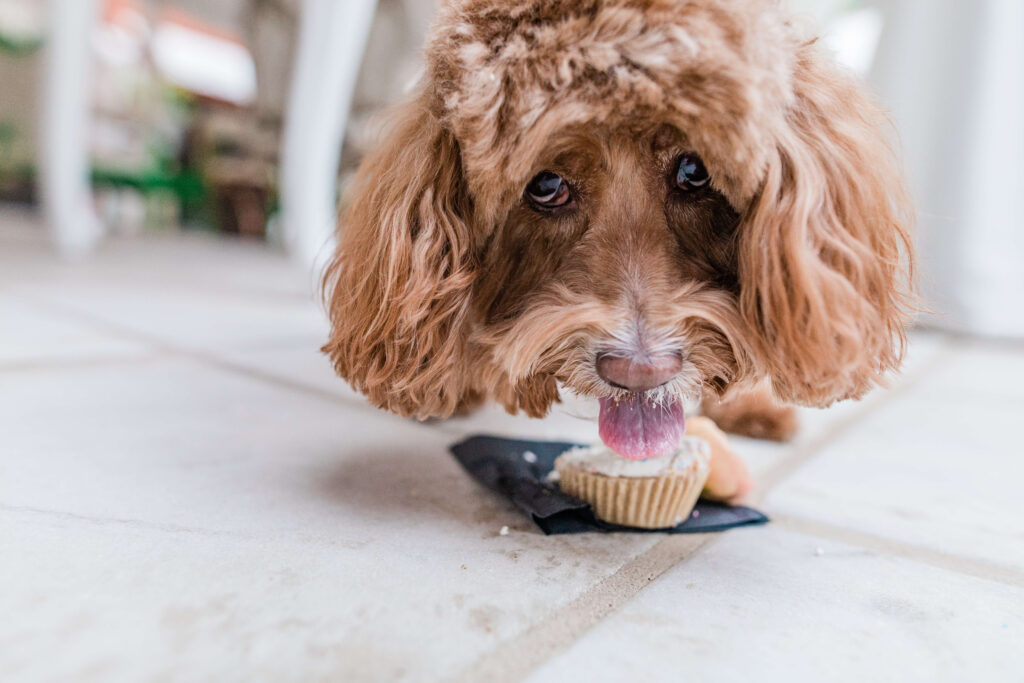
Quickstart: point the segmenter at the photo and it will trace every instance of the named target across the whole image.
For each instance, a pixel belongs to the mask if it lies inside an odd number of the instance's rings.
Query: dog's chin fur
[[[767,383],[781,401],[818,405],[863,394],[901,363],[911,297],[910,209],[896,158],[886,141],[886,118],[876,104],[811,42],[801,38],[775,3],[759,0],[572,0],[452,0],[442,8],[427,47],[428,70],[421,88],[394,112],[380,144],[363,162],[342,218],[338,249],[323,281],[333,330],[325,349],[338,372],[378,405],[407,416],[446,416],[492,397],[510,409],[541,417],[558,397],[558,385],[585,396],[621,398],[624,392],[601,380],[595,370],[597,355],[681,355],[683,370],[669,383],[648,393],[651,401],[689,400]],[[524,187],[541,170],[554,170],[575,185],[573,206],[563,212],[540,213],[523,200]],[[701,194],[682,196],[671,187],[672,162],[684,151],[699,154],[713,177]]]

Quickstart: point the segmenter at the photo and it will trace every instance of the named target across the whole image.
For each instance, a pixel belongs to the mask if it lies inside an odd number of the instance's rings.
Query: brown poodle
[[[380,144],[363,162],[325,281],[333,332],[325,349],[341,375],[379,407],[422,418],[463,412],[490,398],[533,417],[542,417],[563,390],[600,399],[600,436],[627,458],[657,455],[676,443],[683,429],[683,404],[704,395],[706,410],[726,428],[772,438],[788,437],[794,426],[791,410],[775,403],[821,406],[866,392],[902,361],[909,296],[911,212],[896,159],[886,140],[886,118],[874,101],[813,42],[802,37],[773,0],[452,0],[443,7],[426,48],[428,70],[416,94],[396,110]]]

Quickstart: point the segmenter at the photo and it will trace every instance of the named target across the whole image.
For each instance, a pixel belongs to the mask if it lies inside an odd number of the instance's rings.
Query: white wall
[[[943,328],[1000,336],[1024,337],[1024,226],[1017,206],[1024,192],[1021,170],[1024,150],[1024,4],[1018,0],[878,0],[886,19],[880,50],[872,76],[899,127],[908,173],[919,211],[918,237],[923,292],[936,312],[923,321]]]

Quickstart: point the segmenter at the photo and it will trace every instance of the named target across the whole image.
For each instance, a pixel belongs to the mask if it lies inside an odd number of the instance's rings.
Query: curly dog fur
[[[490,398],[532,416],[542,416],[564,390],[613,399],[626,390],[599,377],[594,362],[601,353],[681,356],[680,372],[650,394],[651,400],[733,395],[763,385],[781,402],[820,406],[865,392],[901,363],[910,299],[912,215],[897,159],[886,138],[887,119],[879,106],[812,41],[802,37],[776,2],[765,0],[452,0],[442,8],[426,48],[427,72],[415,94],[395,109],[376,148],[363,162],[339,231],[338,249],[323,281],[333,330],[325,349],[339,374],[381,408],[421,418],[450,415]],[[524,189],[542,170],[557,173],[572,189],[572,203],[553,211],[541,211],[524,197]],[[685,196],[672,184],[678,157],[698,154],[711,177],[708,187]]]

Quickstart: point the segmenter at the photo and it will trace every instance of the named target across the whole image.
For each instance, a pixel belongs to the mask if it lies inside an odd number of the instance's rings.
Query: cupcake
[[[618,525],[653,529],[674,527],[688,517],[699,497],[709,474],[710,453],[707,443],[701,439],[686,437],[675,451],[665,456],[640,460],[627,460],[603,444],[573,448],[559,456],[554,463],[561,489],[568,494],[590,503],[598,519]]]

